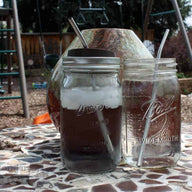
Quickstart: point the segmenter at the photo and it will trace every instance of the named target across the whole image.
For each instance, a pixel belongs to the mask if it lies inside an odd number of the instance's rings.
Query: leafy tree
[[[63,15],[58,15],[61,11],[58,6],[58,2],[54,0],[48,0],[50,1],[42,0],[18,0],[18,9],[19,17],[21,24],[23,33],[24,32],[31,32],[29,31],[35,32],[39,32],[40,28],[38,16],[38,9],[39,7],[40,15],[40,20],[42,27],[42,31],[45,32],[56,32],[61,28],[60,24],[62,24],[62,19]]]
[[[169,28],[170,30],[170,36],[172,36],[178,28],[178,24],[177,20],[172,4],[170,0],[154,0],[153,3],[152,10],[149,22],[149,24],[148,28],[150,29],[154,29],[155,33],[155,38],[158,43],[161,40],[163,35],[165,31],[165,29]],[[148,1],[146,0],[122,0],[123,23],[122,27],[127,28],[131,28],[139,30],[142,30],[143,23],[147,6]],[[190,0],[177,0],[178,4],[180,8],[181,14],[183,18],[183,21],[190,13],[191,7],[189,4]],[[110,17],[113,22],[115,21],[114,26],[118,26],[120,22],[120,18],[118,14],[112,14],[111,12]],[[170,10],[170,13],[166,14],[160,14],[155,16],[151,16],[155,13],[164,13],[169,12]],[[109,7],[112,5],[108,0],[107,3]],[[109,12],[115,10],[113,9],[109,9]]]
[[[172,11],[174,11],[173,8],[172,4],[170,0],[162,0],[160,1],[154,0],[153,8],[152,13],[165,13],[163,14],[151,17],[149,28],[154,29],[155,33],[155,37],[157,41],[160,41],[164,33],[167,28],[170,29],[170,35],[168,36],[172,36],[178,28],[178,24],[175,12],[171,12]],[[190,12],[191,6],[187,4],[191,1],[187,0],[183,1],[184,0],[179,0],[177,1],[180,8],[181,13],[183,20],[188,16],[189,16]],[[170,11],[170,13],[166,14],[166,12],[168,12]]]
[[[38,17],[37,6],[36,2],[39,1],[39,7],[41,16],[42,30],[45,32],[54,32],[58,31],[62,28],[68,27],[68,17],[73,16],[77,20],[79,15],[79,11],[80,1],[82,7],[102,7],[103,5],[101,0],[59,0],[48,0],[50,1],[42,0],[18,0],[19,15],[22,28],[23,32],[33,31],[34,32],[39,32],[39,24]],[[113,1],[109,0],[105,0],[106,14],[109,19],[108,23],[104,25],[102,23],[103,16],[103,12],[94,11],[92,12],[82,12],[86,19],[86,21],[83,25],[79,25],[80,29],[100,27],[105,27],[128,28],[142,30],[143,20],[147,5],[148,1],[146,0],[119,0]],[[160,41],[166,28],[170,28],[172,35],[178,28],[177,20],[174,12],[169,14],[166,14],[150,17],[149,28],[154,29],[155,33],[155,40]],[[174,10],[170,0],[154,0],[152,13],[166,12],[164,11]],[[188,4],[189,0],[177,0],[184,20],[188,16],[191,8]],[[73,31],[71,27],[69,27],[69,31]]]

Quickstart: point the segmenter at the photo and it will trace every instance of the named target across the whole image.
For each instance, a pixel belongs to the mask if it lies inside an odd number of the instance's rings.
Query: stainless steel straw
[[[103,113],[101,111],[97,110],[96,113],[97,113],[97,117],[99,121],[101,129],[105,142],[105,143],[107,147],[107,149],[110,154],[112,160],[114,160],[115,159],[114,148],[109,135],[107,126],[106,125],[104,119]],[[73,18],[70,18],[69,21],[71,25],[76,33],[76,34],[79,38],[81,42],[82,43],[84,48],[88,48],[88,45],[86,41],[78,27],[75,22]],[[96,90],[95,79],[93,75],[92,76],[92,84],[93,90]]]
[[[84,48],[88,48],[88,45],[84,37],[78,27],[76,23],[72,17],[69,19],[68,19],[76,34],[79,38]]]
[[[156,81],[158,68],[158,60],[160,59],[162,51],[163,48],[166,40],[169,33],[169,29],[165,29],[167,30],[165,32],[159,48],[158,50],[156,62],[155,60],[155,67],[153,79],[154,84],[153,82],[152,96],[150,104],[148,109],[150,110],[147,113],[146,121],[145,125],[144,132],[143,136],[140,150],[138,158],[137,165],[139,167],[141,167],[143,162],[143,155],[145,148],[146,137],[147,138],[150,126],[152,111],[153,113],[154,103],[156,98],[158,85],[158,82]]]

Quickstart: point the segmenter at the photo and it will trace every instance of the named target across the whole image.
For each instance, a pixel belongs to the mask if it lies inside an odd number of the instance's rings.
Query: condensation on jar
[[[106,172],[114,170],[120,160],[121,154],[120,146],[121,138],[121,124],[122,102],[122,88],[119,82],[120,59],[115,57],[96,57],[64,57],[63,60],[64,74],[64,78],[61,85],[60,99],[61,103],[60,118],[61,123],[60,127],[61,141],[61,153],[63,162],[68,169],[72,171],[84,173],[97,173]]]
[[[124,158],[127,163],[133,166],[150,167],[166,167],[175,166],[180,156],[180,144],[181,140],[180,136],[181,118],[180,89],[176,73],[176,64],[175,59],[170,58],[166,59],[150,59],[126,60],[124,64],[123,95],[123,137],[122,142]],[[148,126],[147,136],[144,138],[144,132]]]

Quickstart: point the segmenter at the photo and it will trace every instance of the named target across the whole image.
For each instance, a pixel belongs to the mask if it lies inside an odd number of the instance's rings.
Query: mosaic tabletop
[[[0,192],[12,192],[10,191],[27,192],[35,191],[38,192],[55,192],[59,191],[70,192],[120,192],[135,191],[152,192],[179,191],[183,192],[192,191],[192,124],[182,124],[182,149],[181,158],[179,161],[177,166],[173,168],[155,169],[140,169],[132,168],[126,165],[118,166],[115,171],[103,174],[94,174],[90,175],[86,174],[79,174],[68,171],[62,164],[60,156],[60,136],[55,127],[51,124],[41,125],[11,128],[4,129],[0,131]]]

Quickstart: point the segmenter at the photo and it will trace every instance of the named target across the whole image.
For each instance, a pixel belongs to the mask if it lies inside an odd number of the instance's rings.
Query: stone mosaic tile
[[[8,128],[0,131],[0,138],[4,145],[0,149],[0,192],[18,191],[19,192],[35,192],[54,192],[61,191],[68,192],[118,192],[133,191],[154,192],[179,191],[183,192],[192,191],[192,124],[182,124],[182,152],[180,161],[178,163],[177,167],[160,169],[137,169],[124,164],[125,165],[119,165],[115,171],[109,173],[92,175],[69,172],[62,164],[60,156],[60,136],[55,127],[51,124],[44,125],[28,126],[22,128],[18,127],[14,128]]]

